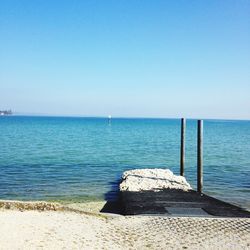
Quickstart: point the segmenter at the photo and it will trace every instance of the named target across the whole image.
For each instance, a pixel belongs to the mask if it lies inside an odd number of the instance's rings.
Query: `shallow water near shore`
[[[180,121],[176,119],[112,119],[111,123],[105,118],[42,117],[5,116],[0,118],[0,199],[31,200],[57,200],[67,202],[95,201],[115,199],[119,181],[123,172],[129,169],[142,168],[168,168],[179,175]],[[250,121],[204,120],[204,192],[213,196],[249,209],[250,205],[249,197],[250,191]],[[185,174],[188,182],[196,189],[196,121],[187,119],[186,154]]]

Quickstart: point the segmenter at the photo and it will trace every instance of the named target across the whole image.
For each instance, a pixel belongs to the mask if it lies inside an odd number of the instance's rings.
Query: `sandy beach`
[[[82,205],[79,212],[67,211],[48,211],[8,209],[1,209],[0,214],[0,249],[249,249],[250,245],[250,219],[245,218],[241,219],[205,218],[148,216],[128,216],[100,214],[95,212],[102,203],[93,203]]]

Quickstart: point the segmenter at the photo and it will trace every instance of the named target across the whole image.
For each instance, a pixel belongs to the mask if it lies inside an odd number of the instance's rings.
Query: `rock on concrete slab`
[[[120,191],[157,191],[165,189],[176,189],[186,191],[192,190],[190,184],[186,181],[185,177],[174,175],[173,172],[168,169],[136,169],[123,172],[122,181],[120,185]]]

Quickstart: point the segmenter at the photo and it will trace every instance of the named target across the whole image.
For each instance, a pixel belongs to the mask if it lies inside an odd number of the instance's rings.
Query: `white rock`
[[[173,172],[168,169],[137,169],[131,170],[123,172],[122,180],[123,179],[120,185],[120,191],[148,191],[150,190],[157,191],[165,189],[177,189],[185,191],[188,191],[192,189],[190,185],[186,180],[185,177],[179,176],[174,175]]]

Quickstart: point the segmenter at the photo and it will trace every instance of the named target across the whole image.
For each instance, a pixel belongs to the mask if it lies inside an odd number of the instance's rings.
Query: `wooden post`
[[[203,183],[203,122],[202,120],[198,120],[197,126],[198,124],[197,135],[197,191],[200,193],[202,193]]]
[[[184,176],[184,172],[185,158],[185,134],[186,126],[186,122],[185,118],[182,118],[181,121],[181,139],[180,156],[180,175],[183,176]]]

